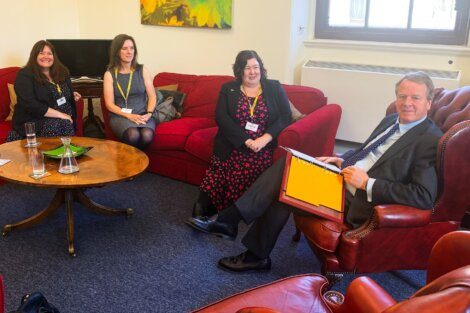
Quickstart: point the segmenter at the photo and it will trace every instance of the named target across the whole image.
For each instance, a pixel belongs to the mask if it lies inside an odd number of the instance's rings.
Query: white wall
[[[310,11],[310,0],[292,0],[291,5],[291,11],[290,26],[290,32],[289,49],[287,57],[285,61],[286,70],[289,76],[286,82],[291,83],[295,82],[300,83],[300,68],[304,61],[302,53],[303,49],[303,41],[307,40],[309,33],[310,15],[308,14]]]
[[[38,40],[46,38],[111,38],[120,33],[127,33],[135,37],[139,50],[139,61],[147,66],[152,74],[165,71],[200,74],[231,74],[231,66],[237,52],[243,49],[256,49],[263,59],[268,70],[268,75],[287,83],[300,83],[300,66],[307,59],[356,63],[451,70],[463,70],[463,85],[470,85],[470,54],[461,55],[421,51],[414,52],[389,51],[380,49],[307,46],[302,41],[313,38],[313,13],[316,0],[285,0],[281,1],[261,0],[233,0],[233,28],[229,30],[221,30],[152,26],[140,24],[140,5],[138,0],[17,0],[11,2],[0,11],[0,25],[3,37],[0,53],[0,67],[25,65],[32,45]],[[298,27],[306,27],[301,32]],[[447,64],[450,59],[454,64]]]
[[[245,49],[254,49],[260,54],[268,71],[268,76],[285,81],[291,77],[284,58],[288,54],[290,1],[281,1],[259,0],[255,1],[243,0],[232,0],[233,8],[232,29],[226,30],[168,27],[144,25],[140,24],[140,14],[139,1],[117,0],[78,0],[80,27],[81,38],[111,38],[120,33],[126,33],[133,36],[136,40],[139,51],[139,61],[147,66],[152,74],[165,71],[200,74],[232,74],[231,67],[238,51]]]
[[[2,40],[0,52],[0,67],[17,66],[23,66],[27,61],[31,49],[34,43],[42,39],[53,38],[79,38],[79,21],[77,11],[77,0],[43,0],[39,1],[31,0],[17,0],[13,1],[8,1],[8,5],[3,3],[0,12],[0,28],[2,31]]]

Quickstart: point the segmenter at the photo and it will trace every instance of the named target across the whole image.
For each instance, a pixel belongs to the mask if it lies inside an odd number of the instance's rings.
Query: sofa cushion
[[[215,126],[214,120],[207,118],[190,118],[185,117],[181,118],[159,124],[155,131],[155,137],[149,149],[160,150],[184,150],[187,139],[194,131]]]
[[[7,85],[9,83],[14,84],[19,67],[9,67],[0,69],[0,121],[4,121],[9,114],[10,110],[10,98]]]
[[[17,98],[16,93],[14,89],[14,85],[8,83],[7,85],[9,93],[10,101],[10,111],[8,116],[6,119],[6,121],[11,121],[13,116],[14,110],[14,108],[17,102]]]
[[[178,84],[178,90],[184,93],[187,95],[183,105],[183,116],[190,117],[203,117],[214,118],[215,105],[216,105],[220,89],[223,84],[234,79],[232,76],[216,75],[195,75],[163,72],[155,75],[153,82],[154,86],[162,86],[172,84]]]
[[[169,85],[159,86],[155,87],[156,90],[160,90],[177,91],[178,89],[178,84],[173,84]]]
[[[192,133],[187,140],[185,147],[185,151],[194,156],[209,163],[211,157],[213,153],[213,141],[219,127],[212,127],[209,128],[197,130]]]
[[[292,117],[292,122],[298,121],[299,120],[306,116],[306,114],[301,113],[293,104],[289,99],[289,103]]]
[[[200,76],[198,80],[195,83],[193,88],[190,93],[188,93],[184,106],[183,116],[192,117],[207,117],[214,118],[215,112],[215,106],[217,102],[221,86],[225,83],[233,80],[233,77],[229,76],[218,76],[214,75],[212,76]]]
[[[284,84],[282,85],[286,93],[288,98],[295,106],[299,111],[305,114],[308,114],[327,104],[327,99],[324,95],[323,92],[318,89],[310,87],[302,86],[288,85]]]

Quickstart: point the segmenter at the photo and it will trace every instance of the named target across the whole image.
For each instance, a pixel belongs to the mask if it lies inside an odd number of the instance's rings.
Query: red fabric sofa
[[[149,171],[193,184],[200,184],[207,168],[212,154],[213,142],[217,129],[214,117],[215,107],[220,89],[223,84],[234,79],[232,76],[206,75],[194,75],[163,72],[155,76],[153,82],[154,86],[161,86],[178,84],[178,90],[186,94],[183,106],[182,118],[159,124],[156,129],[156,135],[153,142],[146,152],[150,160]],[[333,151],[334,141],[341,114],[341,109],[339,105],[333,104],[327,105],[327,99],[321,91],[315,88],[290,85],[283,85],[290,100],[300,112],[308,115],[284,129],[278,139],[279,144],[298,150],[311,155],[330,155]],[[102,106],[107,139],[117,139],[110,130],[108,114],[103,101]],[[275,159],[283,154],[283,150],[278,148],[275,154]]]
[[[5,142],[9,132],[11,128],[11,121],[7,121],[5,120],[8,116],[10,112],[10,98],[8,90],[7,84],[14,84],[19,67],[9,67],[7,68],[1,68],[0,71],[0,144]],[[83,131],[82,127],[83,105],[83,101],[82,99],[76,103],[77,115],[77,135],[82,137]]]

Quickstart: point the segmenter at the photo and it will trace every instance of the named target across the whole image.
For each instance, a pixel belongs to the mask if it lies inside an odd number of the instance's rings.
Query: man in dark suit
[[[321,157],[320,160],[337,165],[342,171],[346,185],[346,222],[357,228],[369,218],[375,205],[394,203],[413,206],[424,209],[431,208],[437,195],[436,150],[438,141],[442,133],[427,116],[432,101],[434,85],[428,75],[422,72],[406,74],[396,85],[396,113],[385,117],[361,147],[341,157]],[[308,214],[277,201],[281,184],[285,160],[280,160],[262,174],[240,199],[232,206],[221,212],[216,220],[207,220],[193,219],[191,224],[196,229],[234,240],[237,234],[239,221],[243,220],[248,224],[254,222],[242,241],[248,250],[239,255],[220,259],[219,267],[230,271],[267,270],[271,268],[270,254],[282,229],[287,221],[292,211]]]

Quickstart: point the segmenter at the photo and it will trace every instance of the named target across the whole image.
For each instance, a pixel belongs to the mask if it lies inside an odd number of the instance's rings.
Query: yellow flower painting
[[[232,22],[232,0],[140,0],[141,16],[141,23],[149,25],[208,28],[227,29],[231,28]]]

